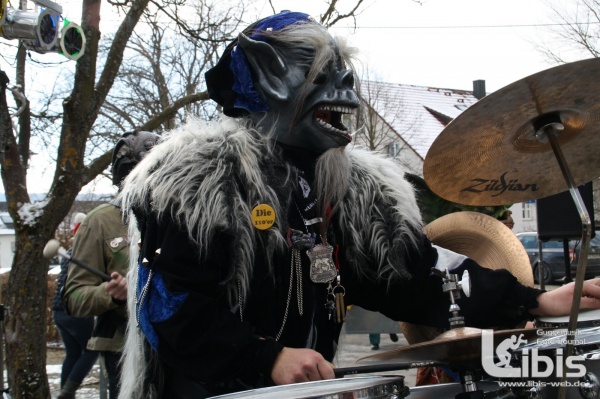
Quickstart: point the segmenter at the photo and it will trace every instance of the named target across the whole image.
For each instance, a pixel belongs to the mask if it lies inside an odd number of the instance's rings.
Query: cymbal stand
[[[463,272],[463,276],[460,280],[456,274],[451,274],[447,269],[443,270],[432,268],[432,272],[442,278],[443,282],[442,288],[443,292],[449,293],[450,301],[451,302],[449,310],[451,316],[449,319],[450,328],[452,329],[465,327],[464,317],[460,315],[460,307],[456,302],[461,296],[460,291],[462,289],[467,297],[470,296],[470,281],[468,271]]]
[[[451,274],[447,269],[443,270],[432,268],[432,272],[442,278],[443,283],[442,290],[449,294],[450,302],[450,306],[449,311],[451,315],[449,322],[451,330],[465,327],[464,317],[460,313],[460,307],[456,302],[461,296],[460,292],[462,289],[466,296],[470,296],[470,280],[468,272],[464,271],[461,279],[455,274]],[[483,391],[478,389],[477,382],[473,377],[473,373],[468,369],[459,371],[463,391],[455,396],[455,399],[483,399],[484,395]]]
[[[463,387],[463,392],[459,393],[455,395],[455,399],[484,399],[484,391],[479,389],[473,375],[472,371],[461,371],[460,374],[461,383]]]
[[[534,124],[536,138],[543,142],[547,139],[550,144],[569,189],[571,195],[582,220],[582,236],[580,253],[578,266],[576,271],[576,275],[573,299],[567,331],[567,343],[565,349],[565,360],[573,354],[573,343],[577,325],[577,321],[581,299],[591,237],[591,223],[590,218],[581,196],[576,186],[572,175],[556,137],[564,130],[564,126],[561,121],[559,113],[551,113],[543,116]],[[563,367],[563,374],[561,381],[558,398],[561,399],[566,399],[566,368]]]

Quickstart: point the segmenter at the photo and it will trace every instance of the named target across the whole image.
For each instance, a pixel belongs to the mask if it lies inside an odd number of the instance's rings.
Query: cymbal
[[[462,204],[480,206],[503,205],[532,200],[556,194],[569,189],[550,144],[543,134],[543,140],[536,139],[536,127],[559,117],[565,128],[557,136],[557,141],[577,187],[600,176],[600,159],[597,155],[600,144],[600,59],[595,58],[558,66],[535,74],[513,83],[481,99],[448,124],[430,147],[424,162],[424,177],[429,187],[438,195],[450,201]]]
[[[464,327],[447,331],[434,339],[433,340],[399,348],[361,358],[356,362],[364,362],[373,363],[407,361],[414,362],[421,362],[430,361],[437,362],[449,365],[458,364],[481,360],[481,330],[474,328]],[[529,329],[520,329],[502,330],[494,331],[494,340],[495,344],[514,335],[517,336],[523,334],[526,340],[537,336],[538,329],[527,328]]]

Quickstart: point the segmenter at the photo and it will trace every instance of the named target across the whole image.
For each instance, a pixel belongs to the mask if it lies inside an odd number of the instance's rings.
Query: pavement
[[[379,346],[380,350],[372,350],[369,341],[368,334],[353,334],[347,333],[343,328],[336,355],[333,362],[335,366],[339,368],[358,367],[365,365],[364,362],[357,362],[358,360],[368,356],[393,350],[405,346],[409,346],[405,338],[401,333],[398,334],[399,342],[392,342],[388,334],[381,334],[381,341]],[[416,378],[416,369],[403,370],[384,372],[357,374],[357,376],[370,375],[402,375],[405,379],[404,381],[406,386],[414,386]]]

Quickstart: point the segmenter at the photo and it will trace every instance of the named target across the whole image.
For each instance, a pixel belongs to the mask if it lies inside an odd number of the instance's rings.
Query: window
[[[538,244],[537,237],[535,236],[524,236],[520,238],[520,239],[523,245],[526,249],[533,249],[538,248]]]
[[[526,202],[522,204],[522,215],[523,221],[529,221],[533,220],[534,208],[534,203],[530,202]]]
[[[394,157],[398,156],[401,150],[401,143],[397,142],[393,142],[395,143],[390,143],[387,147],[387,152],[389,157]]]

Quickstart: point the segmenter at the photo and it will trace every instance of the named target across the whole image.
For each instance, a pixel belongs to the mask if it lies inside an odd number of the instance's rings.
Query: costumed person
[[[334,378],[333,360],[347,305],[354,304],[396,320],[448,328],[450,298],[442,290],[442,280],[431,268],[459,274],[468,269],[473,283],[471,298],[459,300],[467,325],[481,328],[514,326],[532,314],[568,314],[572,301],[573,285],[545,293],[521,285],[507,270],[487,270],[464,256],[433,246],[422,232],[422,223],[412,186],[403,179],[404,170],[394,162],[369,151],[348,146],[353,136],[342,123],[359,105],[349,61],[353,50],[304,13],[284,12],[256,22],[227,47],[218,64],[205,75],[209,94],[229,117],[213,123],[191,121],[171,133],[127,176],[122,194],[124,209],[131,210],[130,221],[141,232],[140,262],[131,269],[129,306],[130,316],[124,359],[121,398],[199,398],[252,388]],[[582,307],[599,307],[600,281],[592,280],[585,283]]]
[[[62,295],[67,274],[69,262],[68,258],[63,258],[60,264],[60,272],[57,278],[57,283],[52,305],[52,314],[54,322],[59,332],[65,348],[65,357],[62,364],[60,383],[60,392],[56,399],[74,399],[77,390],[96,362],[98,357],[98,352],[87,350],[86,345],[92,334],[94,323],[94,317],[74,317],[65,311]],[[86,215],[78,212],[73,219],[72,233],[74,236]],[[67,252],[71,255],[72,247]]]
[[[514,220],[511,215],[512,215],[512,211],[508,210],[506,210],[499,218],[498,216],[498,220],[508,227],[508,228],[512,230],[514,226]]]
[[[91,211],[82,223],[74,240],[72,257],[102,272],[110,275],[111,280],[106,282],[96,275],[76,265],[70,265],[66,283],[64,296],[69,312],[76,317],[97,316],[92,336],[87,345],[88,349],[100,352],[103,368],[107,376],[110,399],[117,399],[119,391],[121,367],[120,362],[123,347],[127,316],[126,300],[127,296],[127,282],[126,278],[129,262],[129,240],[128,228],[123,221],[119,201],[115,200],[101,205]],[[158,137],[154,132],[136,131],[124,133],[117,143],[113,151],[111,172],[113,184],[120,187],[123,180],[127,175],[158,141]]]

